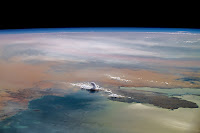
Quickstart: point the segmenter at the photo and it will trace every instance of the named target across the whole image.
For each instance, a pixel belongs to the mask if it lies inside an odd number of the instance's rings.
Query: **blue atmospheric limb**
[[[0,34],[10,34],[27,33],[42,33],[59,32],[187,32],[196,33],[200,33],[200,29],[182,28],[152,28],[154,27],[148,28],[130,27],[111,27],[113,28],[105,27],[85,27],[80,28],[76,27],[78,28],[42,28],[24,29],[8,29],[0,30]]]

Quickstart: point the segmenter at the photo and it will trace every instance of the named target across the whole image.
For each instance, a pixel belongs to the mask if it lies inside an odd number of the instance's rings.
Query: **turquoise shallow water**
[[[67,95],[65,97],[53,96],[45,96],[39,99],[34,100],[29,103],[28,110],[22,112],[1,122],[0,123],[0,133],[69,133],[95,133],[96,131],[101,132],[106,132],[108,129],[104,129],[102,125],[98,123],[98,121],[94,122],[89,120],[89,119],[94,113],[102,110],[106,107],[106,103],[107,99],[103,97],[96,93],[90,93],[83,91],[78,91],[78,92]]]

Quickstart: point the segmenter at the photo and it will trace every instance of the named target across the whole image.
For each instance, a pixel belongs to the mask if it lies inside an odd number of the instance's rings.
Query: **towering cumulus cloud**
[[[0,132],[5,133],[35,133],[42,132],[47,133],[82,132],[80,133],[89,132],[130,133],[134,132],[143,133],[166,133],[199,132],[199,126],[200,98],[199,94],[200,82],[200,33],[192,31],[182,32],[184,31],[162,29],[149,31],[140,29],[131,29],[129,30],[112,29],[110,30],[96,30],[92,31],[85,29],[80,31],[67,29],[53,30],[40,29],[17,32],[0,32]]]

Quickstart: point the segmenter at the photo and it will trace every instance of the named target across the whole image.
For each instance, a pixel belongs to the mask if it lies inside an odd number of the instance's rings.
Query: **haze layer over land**
[[[127,127],[127,132],[134,130],[127,122],[125,118],[132,115],[131,111],[136,112],[143,110],[143,116],[131,117],[130,118],[134,126],[141,125],[143,119],[147,119],[152,120],[155,115],[155,123],[150,124],[148,120],[145,122],[150,126],[156,126],[161,120],[163,125],[156,131],[158,132],[162,130],[178,132],[186,131],[199,132],[198,126],[199,122],[196,118],[199,114],[199,108],[200,70],[200,34],[195,32],[166,31],[162,30],[154,32],[149,31],[109,32],[73,32],[57,31],[36,33],[18,33],[12,34],[10,33],[0,34],[0,116],[1,120],[11,117],[17,113],[28,109],[28,105],[30,101],[47,95],[60,96],[64,96],[73,93],[79,92],[78,84],[82,84],[94,82],[103,88],[108,89],[120,95],[124,95],[128,99],[107,98],[113,101],[106,101],[108,105],[114,108],[124,107],[117,111],[110,108],[99,112],[99,116],[93,117],[99,119],[106,127],[111,125],[98,117],[106,118],[109,113],[115,115],[114,122],[122,118],[116,116],[123,112],[129,112],[123,117],[124,124],[114,123],[115,128],[122,126],[123,132],[126,132],[124,127]],[[183,111],[179,114],[191,116],[180,120],[181,116],[177,113]],[[171,119],[174,115],[174,123],[170,124]],[[134,131],[146,132],[138,128]],[[170,111],[167,109],[178,109],[175,111]],[[138,120],[138,123],[134,122],[134,118]],[[178,90],[183,88],[183,92]],[[166,117],[159,118],[162,115]],[[193,121],[191,125],[187,124]],[[171,116],[168,120],[167,116]],[[153,130],[149,132],[157,132]]]

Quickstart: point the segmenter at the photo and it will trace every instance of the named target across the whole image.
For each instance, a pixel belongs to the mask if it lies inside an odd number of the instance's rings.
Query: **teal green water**
[[[106,129],[97,121],[90,121],[89,119],[97,112],[105,109],[107,105],[106,103],[107,99],[104,97],[99,95],[99,93],[89,93],[85,91],[78,91],[78,92],[67,95],[63,97],[55,96],[45,96],[39,99],[34,100],[29,103],[28,110],[22,112],[1,122],[0,123],[0,133],[89,133],[102,132],[106,132],[110,129]]]
[[[171,111],[156,107],[137,103],[132,103],[132,104],[110,101],[104,96],[101,96],[101,93],[90,93],[86,91],[80,91],[73,93],[68,94],[63,97],[50,95],[42,97],[42,98],[30,101],[29,104],[28,109],[9,118],[0,122],[0,133],[120,133],[124,132],[128,133],[147,132],[161,132],[165,133],[172,132],[180,132],[175,129],[169,127],[169,128],[164,125],[166,118],[173,116],[171,121],[173,121],[175,115],[177,120],[179,120],[179,115],[181,119],[182,117],[181,111],[189,111],[185,113],[192,114],[196,114],[187,109],[183,110]],[[179,94],[183,94],[179,91],[189,90],[187,89],[165,89],[151,88],[145,87],[147,88],[136,88],[138,89],[160,91],[165,91],[165,93],[170,95]],[[184,120],[190,122],[193,117],[188,116],[188,118]],[[198,109],[194,109],[194,111],[198,111]],[[127,89],[126,87],[121,89]],[[196,91],[199,92],[198,88]]]
[[[137,90],[150,91],[156,92],[163,93],[167,94],[168,96],[172,96],[187,95],[200,95],[200,89],[192,88],[181,88],[165,89],[156,88],[144,87],[119,87],[122,89],[133,89]]]

